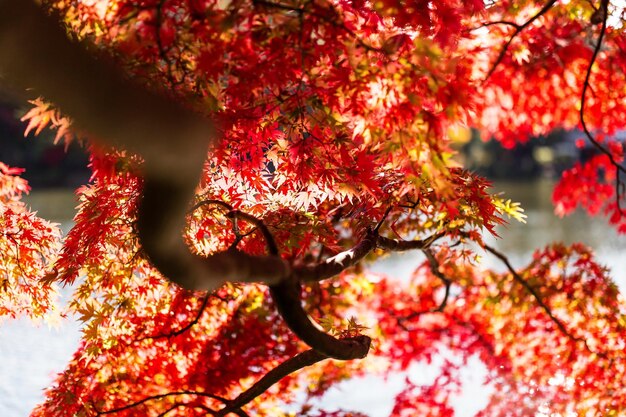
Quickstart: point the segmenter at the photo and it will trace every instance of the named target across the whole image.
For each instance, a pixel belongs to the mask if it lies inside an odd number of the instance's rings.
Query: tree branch
[[[278,247],[272,233],[262,220],[254,216],[239,210],[234,209],[231,205],[223,201],[214,199],[204,199],[206,200],[201,200],[196,203],[189,209],[188,213],[192,213],[199,208],[205,205],[216,205],[226,210],[227,211],[226,216],[234,221],[234,220],[241,219],[256,226],[262,233],[266,243],[266,245],[271,256],[278,256]]]
[[[436,233],[424,239],[414,240],[408,241],[391,239],[378,235],[376,229],[368,231],[363,239],[352,248],[342,252],[321,262],[316,264],[297,267],[293,270],[294,277],[301,281],[321,281],[332,277],[355,265],[359,262],[373,250],[379,248],[396,252],[429,248],[436,240],[446,235],[445,232]]]
[[[596,149],[597,149],[608,157],[610,162],[616,169],[616,184],[615,188],[616,194],[616,202],[620,215],[624,214],[621,205],[622,185],[621,174],[626,173],[626,169],[616,161],[612,153],[601,144],[594,138],[586,124],[585,117],[586,94],[590,87],[590,79],[593,66],[601,49],[603,39],[607,28],[608,10],[609,0],[602,0],[599,11],[602,25],[599,36],[587,69],[583,85],[580,102],[579,117],[580,123],[586,136]]]
[[[217,417],[224,417],[231,413],[237,414],[240,417],[248,417],[248,414],[244,412],[241,408],[269,389],[273,385],[285,377],[306,367],[314,364],[328,358],[327,356],[312,349],[300,353],[293,357],[288,359],[267,373],[249,388],[241,393],[234,400],[228,400],[220,396],[196,391],[179,391],[150,396],[124,406],[104,411],[95,409],[98,416],[118,413],[129,410],[149,402],[174,396],[189,395],[204,397],[216,400],[225,404],[225,407],[218,411],[214,411],[204,407],[207,412]],[[364,343],[365,336],[356,336],[358,337],[343,339],[345,341],[353,341],[358,344]],[[163,413],[165,415],[176,408],[188,406],[192,406],[191,404],[177,403]]]
[[[399,251],[418,250],[416,249],[423,250],[429,248],[435,241],[445,236],[446,232],[438,232],[424,239],[407,241],[405,240],[399,240],[391,239],[380,236],[377,239],[377,247],[387,250],[401,252]]]
[[[362,336],[355,338],[338,339],[324,332],[316,327],[309,318],[301,303],[301,285],[293,276],[275,285],[270,285],[270,292],[279,313],[287,325],[299,339],[326,357],[342,360],[360,359],[365,357],[369,351],[371,340],[368,336]]]
[[[197,391],[176,391],[163,394],[155,395],[146,397],[141,400],[128,404],[124,406],[108,410],[99,410],[92,404],[97,415],[99,416],[113,414],[132,409],[146,403],[157,400],[175,396],[190,395],[209,398],[226,404],[229,402],[225,398],[215,395]]]
[[[399,318],[397,323],[405,330],[410,330],[404,324],[404,322],[414,319],[424,314],[437,313],[443,312],[449,300],[452,281],[439,270],[440,265],[433,253],[431,249],[426,248],[422,250],[428,261],[431,272],[444,284],[445,291],[444,296],[437,307],[411,313],[408,316]]]
[[[228,402],[227,406],[220,410],[214,415],[217,417],[224,417],[229,413],[241,408],[269,389],[273,385],[285,377],[303,368],[314,364],[328,358],[328,357],[320,353],[313,349],[301,353],[285,361],[270,371],[266,374],[252,386],[233,400]]]
[[[552,8],[552,6],[559,0],[550,0],[534,15],[528,20],[524,23],[520,25],[510,22],[500,21],[494,23],[501,24],[506,24],[515,28],[515,30],[503,47],[487,75],[484,81],[487,81],[491,76],[497,67],[503,59],[509,47],[515,38],[526,28]]]
[[[329,278],[356,264],[366,256],[369,252],[377,247],[392,250],[426,249],[436,240],[445,235],[441,232],[422,240],[406,241],[397,241],[379,236],[376,230],[369,229],[366,233],[364,238],[354,247],[318,264],[294,269],[293,274],[288,279],[270,287],[270,291],[279,312],[289,327],[300,339],[319,352],[325,355],[336,359],[347,360],[366,357],[371,341],[369,337],[364,336],[360,339],[337,339],[323,332],[312,324],[300,301],[301,293],[300,281],[307,280],[320,280]]]
[[[197,324],[205,310],[209,299],[211,295],[207,294],[203,298],[201,305],[194,319],[184,326],[174,331],[168,333],[164,333],[152,336],[148,336],[142,337],[136,340],[137,342],[149,339],[171,338],[178,336],[184,333],[190,329],[196,324]]]
[[[294,268],[293,274],[294,278],[300,281],[321,281],[335,276],[350,267],[355,265],[371,252],[376,247],[378,236],[374,235],[373,231],[368,231],[363,239],[352,248],[342,252],[319,263],[312,265],[308,265]]]
[[[588,350],[589,348],[584,338],[574,336],[558,318],[552,313],[551,309],[543,300],[540,294],[514,269],[506,255],[500,252],[496,249],[484,243],[483,247],[490,253],[497,257],[502,262],[503,262],[514,279],[517,282],[528,291],[538,304],[548,316],[553,323],[557,326],[561,333],[571,340],[576,343],[583,342]]]

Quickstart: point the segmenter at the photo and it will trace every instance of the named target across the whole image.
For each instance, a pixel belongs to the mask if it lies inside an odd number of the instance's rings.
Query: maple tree
[[[71,231],[61,239],[57,226],[37,217],[18,199],[28,188],[16,169],[0,164],[1,272],[0,315],[41,317],[51,310],[58,285],[76,285],[68,310],[84,322],[82,344],[32,416],[211,416],[289,415],[282,405],[293,402],[294,392],[305,392],[297,416],[346,416],[362,414],[318,409],[309,403],[340,381],[369,373],[389,374],[449,351],[459,361],[446,361],[432,386],[408,384],[395,400],[392,416],[453,415],[450,399],[460,388],[462,366],[475,356],[485,365],[493,392],[481,416],[551,415],[618,416],[626,411],[626,304],[608,274],[585,246],[555,244],[536,251],[529,265],[516,270],[504,255],[481,238],[509,219],[524,220],[520,206],[489,192],[489,182],[460,167],[454,160],[454,137],[466,126],[478,127],[508,147],[558,127],[579,127],[598,155],[567,170],[553,193],[556,211],[565,215],[580,205],[592,214],[604,213],[620,232],[625,232],[623,147],[612,135],[626,125],[626,39],[623,9],[609,1],[503,1],[187,0],[43,0],[41,6],[22,0],[0,0],[0,70],[12,85],[35,89],[27,130],[57,129],[57,141],[83,140],[91,156],[92,182],[78,190],[80,202]],[[425,259],[407,283],[367,271],[370,263],[392,251],[419,251]],[[506,272],[484,271],[475,258],[486,252],[501,260]]]

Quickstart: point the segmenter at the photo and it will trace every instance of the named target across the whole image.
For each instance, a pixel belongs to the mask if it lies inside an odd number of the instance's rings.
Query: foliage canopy
[[[326,412],[308,404],[343,379],[368,373],[389,374],[447,351],[459,360],[445,362],[431,387],[408,382],[395,401],[392,416],[453,415],[449,399],[460,389],[460,368],[475,356],[485,365],[493,392],[481,416],[573,415],[614,417],[626,413],[626,304],[607,273],[585,246],[556,244],[537,250],[530,264],[517,270],[481,237],[509,219],[524,220],[521,207],[489,192],[489,183],[455,163],[454,142],[467,126],[477,127],[508,147],[558,127],[579,128],[598,154],[566,171],[553,193],[556,211],[566,215],[581,206],[592,214],[603,213],[620,232],[625,232],[623,146],[612,134],[626,128],[626,39],[624,10],[611,1],[307,0],[44,0],[42,7],[55,17],[45,16],[28,1],[0,0],[0,26],[0,68],[15,85],[34,88],[45,97],[31,100],[27,130],[57,129],[57,141],[83,140],[91,155],[92,182],[78,190],[80,201],[71,231],[62,238],[57,227],[29,212],[19,198],[28,188],[16,169],[0,164],[0,249],[0,316],[43,316],[51,310],[58,285],[76,285],[68,310],[84,322],[82,345],[32,416],[281,416],[297,391],[307,393],[297,416],[358,416],[348,411]],[[424,260],[407,283],[367,271],[369,263],[393,251],[419,252]],[[475,259],[486,252],[502,260],[506,273],[483,270]],[[72,42],[52,22],[58,18]]]

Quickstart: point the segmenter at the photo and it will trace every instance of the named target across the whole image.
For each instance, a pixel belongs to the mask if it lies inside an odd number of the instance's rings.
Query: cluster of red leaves
[[[443,290],[441,281],[429,273],[426,264],[417,270],[410,286],[401,291],[396,284],[382,282],[377,289],[381,330],[386,334],[384,352],[391,361],[390,370],[406,370],[415,359],[429,361],[444,350],[448,356],[460,358],[460,363],[445,362],[433,385],[416,387],[410,383],[397,399],[394,415],[403,416],[419,410],[426,414],[436,412],[451,415],[450,401],[462,384],[460,369],[473,356],[479,357],[488,371],[487,381],[494,389],[488,405],[479,415],[484,416],[525,415],[538,412],[549,414],[601,415],[607,411],[622,410],[626,393],[623,388],[625,357],[621,348],[626,339],[626,312],[623,299],[603,268],[593,261],[588,249],[579,244],[569,247],[555,245],[535,253],[532,263],[517,272],[519,279],[510,273],[485,273],[459,262],[459,253],[450,252],[441,259],[440,272],[453,279],[451,295],[442,311],[434,311],[442,302]],[[399,333],[398,324],[408,331]],[[543,304],[539,304],[533,292],[539,296]]]
[[[60,245],[60,231],[56,224],[50,223],[36,216],[19,198],[30,190],[27,182],[18,176],[23,170],[9,167],[0,161],[0,251],[2,258],[0,265],[0,318],[27,315],[31,317],[42,317],[53,310],[57,287],[50,280],[45,280],[46,274],[51,273],[51,264],[55,261]]]
[[[623,196],[621,192],[616,197],[616,189],[622,188],[613,184],[616,180],[616,168],[606,155],[599,155],[584,163],[578,163],[572,168],[566,171],[554,189],[553,198],[557,214],[564,215],[571,213],[580,206],[593,216],[603,210],[607,215],[611,224],[615,225],[619,233],[626,233],[626,220],[623,209]]]
[[[557,127],[574,128],[580,126],[579,110],[584,79],[601,29],[600,25],[592,23],[591,17],[595,10],[588,4],[563,4],[558,2],[547,13],[537,19],[514,38],[497,67],[493,68],[493,50],[501,51],[510,37],[515,35],[516,27],[503,23],[475,30],[474,51],[480,60],[484,78],[494,68],[485,85],[481,126],[508,147],[514,146],[516,142],[537,135],[544,134]],[[605,133],[610,134],[622,128],[626,110],[623,99],[620,94],[625,84],[626,59],[623,50],[624,36],[621,29],[608,27],[604,36],[602,46],[589,80],[592,90],[601,94],[588,95],[585,105],[585,121]],[[493,5],[490,13],[493,17],[486,21],[508,21],[521,25],[540,9],[541,4],[536,5],[516,19],[509,19],[508,12],[515,2],[505,1]]]

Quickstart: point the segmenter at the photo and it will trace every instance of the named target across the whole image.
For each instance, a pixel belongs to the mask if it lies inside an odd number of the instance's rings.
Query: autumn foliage
[[[193,200],[174,202],[186,206],[183,239],[194,259],[241,260],[250,278],[230,280],[209,292],[177,285],[175,275],[189,272],[151,246],[145,218],[156,213],[157,225],[169,220],[172,194],[152,191],[156,180],[177,182],[177,170],[155,170],[149,155],[150,142],[114,149],[78,117],[54,105],[55,97],[34,98],[25,119],[28,130],[57,129],[57,140],[80,140],[91,154],[92,180],[77,191],[80,201],[71,231],[61,238],[58,228],[29,212],[19,197],[29,189],[15,168],[0,165],[0,316],[50,314],[58,286],[75,285],[67,310],[84,322],[82,345],[32,416],[362,416],[349,410],[328,412],[317,408],[312,401],[343,380],[367,374],[388,375],[443,355],[446,359],[433,385],[423,386],[409,380],[396,398],[391,416],[453,416],[450,400],[461,387],[461,369],[476,357],[485,365],[491,396],[480,416],[618,416],[626,413],[626,304],[607,272],[584,245],[539,247],[529,265],[515,270],[504,254],[482,241],[498,224],[525,219],[520,206],[490,192],[488,181],[462,168],[455,160],[454,139],[458,132],[473,126],[508,147],[558,127],[581,129],[581,139],[595,147],[597,155],[566,170],[554,193],[555,210],[566,215],[579,207],[604,216],[621,232],[625,232],[623,147],[612,135],[626,126],[626,19],[620,6],[607,0],[585,1],[259,0],[44,0],[44,7],[95,55],[108,57],[129,81],[205,118],[215,129]],[[368,270],[372,262],[392,252],[410,250],[424,260],[406,283]],[[503,272],[484,270],[477,258],[486,254],[502,261]],[[176,153],[180,138],[174,136],[164,153]],[[284,271],[261,270],[278,259]]]

